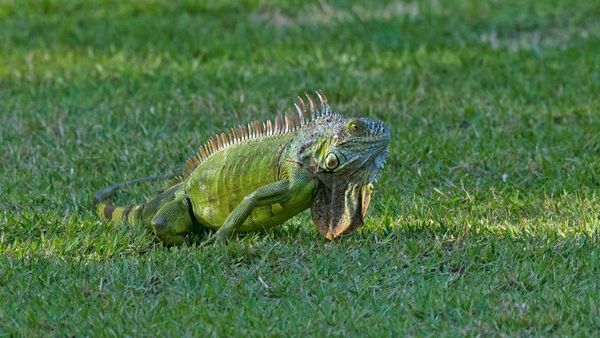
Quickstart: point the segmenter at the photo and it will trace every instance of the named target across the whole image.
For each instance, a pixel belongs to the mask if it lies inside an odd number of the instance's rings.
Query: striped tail
[[[142,211],[144,206],[143,204],[137,205],[133,205],[125,207],[123,206],[116,206],[109,204],[105,202],[101,202],[96,205],[95,209],[98,215],[114,223],[140,224],[141,220]]]
[[[172,175],[154,176],[135,179],[120,183],[115,184],[99,190],[95,193],[93,205],[96,212],[100,217],[118,224],[123,223],[132,224],[149,223],[148,217],[151,219],[161,203],[157,203],[156,198],[150,201],[138,205],[124,206],[117,206],[113,205],[107,201],[113,194],[122,189],[125,185],[142,182],[162,180],[172,177]]]

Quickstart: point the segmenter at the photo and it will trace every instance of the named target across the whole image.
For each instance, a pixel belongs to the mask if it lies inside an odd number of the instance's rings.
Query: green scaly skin
[[[273,125],[253,123],[249,128],[239,127],[228,134],[213,138],[202,148],[200,157],[188,162],[188,170],[167,189],[143,204],[126,207],[113,206],[104,200],[123,186],[118,184],[96,192],[95,207],[100,216],[117,223],[143,224],[151,229],[161,241],[169,245],[180,244],[188,233],[198,225],[217,230],[205,243],[226,239],[232,232],[245,232],[266,229],[282,223],[306,209],[311,208],[314,223],[326,238],[332,239],[362,226],[369,203],[373,184],[385,161],[389,139],[389,132],[382,123],[366,118],[346,118],[331,111],[324,96],[318,92],[321,108],[316,108],[313,99],[307,95],[310,107],[300,98],[302,109],[296,105],[297,113],[288,112],[285,119],[278,117]]]

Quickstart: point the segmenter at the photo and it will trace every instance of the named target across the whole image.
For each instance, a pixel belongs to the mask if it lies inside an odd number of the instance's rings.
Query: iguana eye
[[[364,125],[361,122],[357,121],[352,121],[348,124],[348,128],[349,132],[355,135],[361,134],[364,129]]]

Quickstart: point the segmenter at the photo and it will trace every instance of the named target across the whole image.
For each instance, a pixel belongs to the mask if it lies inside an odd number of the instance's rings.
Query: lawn
[[[345,1],[134,1],[0,0],[0,336],[179,336],[183,335],[216,336],[589,336],[600,331],[600,1],[445,1],[352,3]],[[351,236],[329,242],[319,235],[307,212],[270,231],[236,236],[227,244],[198,248],[203,235],[191,235],[184,246],[169,248],[158,243],[146,229],[112,225],[98,219],[90,208],[93,191],[125,179],[176,172],[206,138],[240,122],[270,118],[289,107],[296,95],[319,88],[328,95],[333,109],[351,116],[366,116],[383,120],[391,130],[390,156],[375,191],[367,223]],[[140,202],[161,187],[158,183],[135,186],[118,196],[119,202]]]

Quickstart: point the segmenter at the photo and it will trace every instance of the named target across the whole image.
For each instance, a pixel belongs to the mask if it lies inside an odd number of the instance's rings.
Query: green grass
[[[152,1],[123,3],[119,1],[0,1],[0,335],[91,336],[131,335],[366,336],[410,335],[589,336],[600,330],[600,1],[445,1],[356,3],[291,1]],[[160,246],[145,229],[130,229],[101,222],[90,210],[92,192],[109,184],[132,178],[177,171],[207,136],[242,121],[268,118],[288,107],[296,94],[321,87],[336,111],[385,120],[392,132],[391,155],[377,187],[367,224],[351,236],[329,243],[320,236],[306,213],[273,230],[234,238],[227,244],[198,249],[199,236],[177,249]],[[144,185],[118,197],[122,201],[140,201],[159,185]]]

